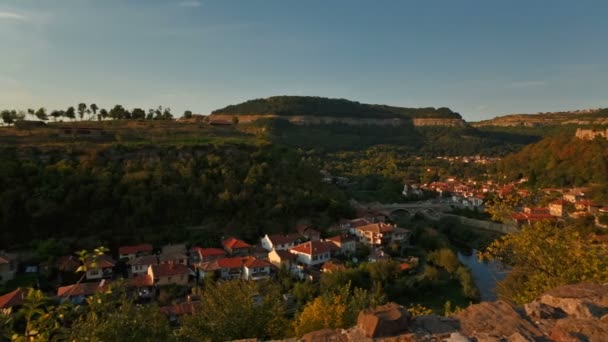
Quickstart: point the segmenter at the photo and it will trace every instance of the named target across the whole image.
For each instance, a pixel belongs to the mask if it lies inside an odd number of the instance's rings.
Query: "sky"
[[[280,95],[310,95],[408,107],[449,107],[471,122],[511,113],[527,113],[608,107],[608,1],[516,0],[493,1],[487,0],[196,0],[0,0],[0,109],[21,109],[32,108],[63,109],[82,102],[108,108],[116,104],[147,109],[163,105],[179,116],[187,109],[204,114],[221,107],[250,99]]]

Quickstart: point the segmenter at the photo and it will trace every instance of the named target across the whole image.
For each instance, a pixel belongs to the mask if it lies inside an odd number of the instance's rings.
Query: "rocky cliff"
[[[363,125],[390,126],[397,126],[405,124],[412,124],[415,126],[438,126],[461,127],[466,126],[466,122],[462,119],[448,118],[380,118],[365,118],[347,117],[325,116],[302,115],[288,116],[281,116],[273,114],[255,115],[240,115],[218,114],[210,114],[208,121],[217,121],[232,122],[234,117],[238,117],[238,123],[249,123],[261,119],[282,119],[298,125],[311,125],[339,123],[358,126]]]
[[[374,309],[364,310],[359,314],[357,326],[344,330],[334,330],[328,329],[307,334],[301,340],[293,339],[289,341],[342,341],[346,342],[383,341],[405,342],[430,341],[464,342],[469,341],[497,342],[502,341],[514,342],[537,341],[574,342],[576,341],[599,342],[608,341],[608,285],[583,284],[558,287],[542,295],[534,301],[521,307],[515,307],[503,301],[485,302],[471,306],[451,316],[445,317],[433,315],[412,318],[402,306],[392,303]]]
[[[565,112],[552,112],[532,114],[514,114],[502,116],[491,119],[473,123],[470,124],[475,127],[493,126],[512,127],[516,127],[520,126],[527,127],[574,124],[579,125],[599,125],[608,124],[608,109],[588,109]]]

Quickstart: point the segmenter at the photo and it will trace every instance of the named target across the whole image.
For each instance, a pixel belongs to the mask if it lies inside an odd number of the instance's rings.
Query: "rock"
[[[581,283],[581,284],[561,286],[551,290],[540,296],[537,302],[556,308],[560,309],[570,317],[575,318],[600,318],[608,313],[608,286]]]
[[[519,335],[518,340],[533,341],[537,338],[544,336],[543,332],[530,322],[523,317],[510,305],[503,301],[498,301],[494,302],[485,302],[471,306],[453,316],[457,319],[460,325],[459,329],[461,333],[470,338],[476,337],[478,341],[499,341],[504,339],[517,333]]]
[[[343,334],[340,330],[328,329],[324,329],[322,330],[316,331],[306,334],[302,337],[302,341],[309,342],[323,341],[332,342],[348,342],[349,340],[347,336]]]
[[[394,303],[390,303],[373,309],[362,310],[359,314],[357,322],[357,327],[362,331],[365,336],[370,338],[379,337],[395,336],[404,333],[408,330],[409,322],[409,313],[401,306]]]
[[[565,318],[567,315],[562,309],[553,307],[543,303],[537,301],[533,301],[535,302],[523,305],[527,316],[535,320],[548,319],[556,319]]]
[[[588,319],[566,318],[557,321],[550,333],[550,337],[557,342],[569,342],[574,341],[579,342],[604,342],[608,340],[608,324],[602,322],[596,319]]]
[[[452,332],[449,337],[444,340],[446,342],[470,342],[470,340],[465,336],[458,332]]]
[[[416,317],[411,324],[412,325],[411,330],[416,332],[419,334],[442,335],[447,335],[454,332],[458,331],[459,324],[456,319],[448,317],[443,317],[435,315],[426,315],[424,316]]]

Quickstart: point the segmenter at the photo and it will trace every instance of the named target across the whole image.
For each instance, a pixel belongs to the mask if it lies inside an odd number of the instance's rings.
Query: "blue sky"
[[[64,108],[82,101],[108,108],[119,102],[129,108],[169,106],[177,115],[188,109],[201,113],[249,99],[277,95],[315,95],[410,107],[450,107],[472,121],[503,114],[608,107],[608,1],[515,0],[503,1],[475,0],[364,1],[318,0],[0,0],[0,108],[24,108],[45,106],[49,109]]]

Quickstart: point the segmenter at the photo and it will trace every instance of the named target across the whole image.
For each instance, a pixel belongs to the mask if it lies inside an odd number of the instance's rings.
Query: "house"
[[[327,239],[325,241],[331,242],[339,248],[339,254],[348,254],[356,252],[356,240],[352,237],[346,234],[341,234]]]
[[[170,244],[162,247],[161,252],[159,256],[159,262],[162,264],[171,263],[175,263],[184,265],[188,265],[188,254],[187,256],[188,251],[185,244]]]
[[[562,199],[558,199],[549,203],[548,207],[550,215],[557,217],[564,217],[564,213],[565,205],[570,202],[568,202]]]
[[[28,290],[23,288],[17,288],[17,289],[9,293],[0,296],[0,314],[4,313],[7,314],[23,305],[25,299],[28,293]]]
[[[2,252],[0,252],[0,284],[3,284],[10,280],[14,279],[16,274],[17,268],[17,262],[15,257]]]
[[[149,266],[159,264],[159,261],[156,255],[147,255],[145,256],[141,256],[129,262],[129,264],[131,267],[131,274],[136,277],[147,274]]]
[[[59,287],[57,291],[57,296],[60,300],[62,302],[67,300],[71,300],[74,304],[81,304],[85,298],[93,295],[98,292],[107,292],[109,289],[109,282],[103,280],[98,283],[82,283]]]
[[[321,233],[305,224],[301,224],[296,227],[297,232],[304,237],[312,241],[316,241],[320,240],[321,236]]]
[[[223,249],[215,248],[209,248],[193,247],[190,252],[197,257],[200,262],[207,262],[217,260],[226,257],[226,253]]]
[[[297,258],[297,255],[288,251],[284,250],[272,250],[268,255],[269,260],[274,266],[278,268],[285,267],[285,269],[290,270],[295,266],[295,262]]]
[[[78,257],[71,255],[67,255],[69,256],[62,256],[57,258],[54,264],[54,266],[57,270],[61,272],[72,273],[76,273],[77,270],[81,264],[80,259],[79,261]]]
[[[160,312],[168,317],[169,321],[175,324],[179,319],[181,317],[185,315],[191,315],[196,312],[196,308],[200,305],[200,301],[193,301],[189,300],[185,302],[168,306],[164,306],[159,308]]]
[[[266,234],[261,240],[261,245],[264,249],[268,251],[277,250],[287,250],[292,247],[293,247],[303,241],[303,236],[298,233],[291,233],[293,234],[284,235],[280,234],[274,235],[270,235]]]
[[[225,250],[230,254],[234,256],[244,256],[250,254],[250,250],[252,246],[241,240],[234,237],[229,238],[224,240],[222,244]]]
[[[348,220],[341,220],[340,225],[341,230],[349,233],[355,236],[356,228],[371,224],[372,222],[365,218],[356,218],[358,219]]]
[[[242,277],[243,269],[243,258],[239,257],[232,257],[230,258],[226,258],[220,259],[214,262],[215,264],[215,269],[219,270],[221,279],[238,279]]]
[[[243,263],[243,271],[242,273],[243,279],[249,280],[253,280],[268,279],[270,275],[272,264],[264,260],[250,256],[248,257],[244,257],[242,261]]]
[[[400,243],[409,241],[411,233],[409,230],[384,223],[375,223],[356,228],[356,235],[361,243],[370,246],[377,246],[386,245],[393,242]]]
[[[297,255],[297,261],[303,264],[308,266],[312,266],[322,264],[330,259],[332,247],[336,246],[333,243],[320,241],[308,241],[308,242],[301,244],[291,248],[290,252]]]
[[[602,206],[593,202],[589,200],[584,200],[584,199],[575,202],[575,209],[578,211],[586,211],[590,213],[595,214],[599,211],[597,210],[602,207]]]
[[[110,257],[106,255],[102,255],[95,258],[89,258],[86,263],[87,268],[86,275],[86,280],[96,280],[104,278],[111,278],[113,274],[113,269],[115,265],[115,261]]]
[[[328,273],[340,271],[344,271],[347,269],[343,264],[339,264],[332,261],[327,261],[329,262],[324,263],[321,269],[323,273]]]
[[[182,264],[174,263],[164,263],[166,264],[152,265],[148,268],[148,275],[153,281],[154,285],[162,286],[171,284],[178,285],[187,285],[189,280],[190,271],[189,267]]]
[[[556,221],[556,217],[550,214],[550,209],[546,208],[537,207],[537,208],[526,207],[523,212],[516,212],[511,215],[513,222],[515,222],[518,227],[524,224],[530,224],[546,220],[551,221]]]
[[[150,244],[141,244],[139,245],[127,246],[123,246],[119,247],[118,251],[119,255],[119,259],[125,259],[132,260],[139,256],[148,255],[152,254],[153,250],[153,246]]]

